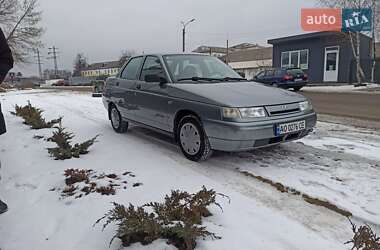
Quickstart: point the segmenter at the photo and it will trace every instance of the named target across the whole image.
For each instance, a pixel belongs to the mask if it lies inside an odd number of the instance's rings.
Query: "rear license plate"
[[[295,79],[295,82],[299,82],[303,80],[302,78],[298,79]]]
[[[306,121],[304,120],[302,121],[300,121],[283,124],[279,124],[275,126],[275,130],[276,136],[281,135],[292,133],[304,130],[306,129]]]

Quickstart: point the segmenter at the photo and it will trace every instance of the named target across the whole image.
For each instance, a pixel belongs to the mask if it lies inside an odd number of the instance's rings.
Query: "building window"
[[[290,63],[289,62],[289,52],[282,52],[281,61],[281,66],[282,68],[287,67],[288,67]]]
[[[307,50],[301,50],[300,53],[300,57],[299,68],[304,69],[308,69],[308,59],[309,55],[308,57],[309,51]]]
[[[309,51],[310,50],[307,49],[303,50],[290,51],[282,52],[281,55],[281,67],[284,68],[295,68],[308,69],[308,63]]]

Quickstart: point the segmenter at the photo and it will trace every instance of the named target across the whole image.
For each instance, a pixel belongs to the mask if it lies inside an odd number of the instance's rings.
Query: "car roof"
[[[279,67],[275,68],[268,68],[261,70],[263,71],[278,70],[284,71],[291,70],[303,70],[301,69],[296,67],[288,68],[284,68]]]
[[[160,57],[167,56],[186,55],[194,55],[207,56],[211,56],[207,54],[197,53],[182,53],[178,52],[176,53],[154,53],[142,54],[134,56],[132,57],[148,56],[156,56]]]

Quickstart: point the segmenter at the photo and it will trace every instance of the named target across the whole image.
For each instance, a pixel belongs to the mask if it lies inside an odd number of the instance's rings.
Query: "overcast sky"
[[[112,60],[118,60],[122,50],[133,50],[138,53],[161,52],[173,52],[180,51],[182,46],[180,21],[193,18],[197,20],[188,26],[187,43],[187,49],[190,51],[201,45],[224,46],[228,35],[231,45],[243,42],[250,42],[265,45],[268,39],[302,33],[300,26],[300,8],[316,6],[314,0],[178,0],[44,0],[39,0],[39,6],[43,13],[42,25],[46,30],[43,39],[45,47],[42,51],[44,64],[42,68],[53,68],[52,61],[46,60],[48,47],[54,46],[58,47],[60,52],[58,64],[60,69],[72,70],[75,55],[80,52],[85,54],[88,59],[89,63]],[[38,75],[37,64],[15,68],[29,75]]]

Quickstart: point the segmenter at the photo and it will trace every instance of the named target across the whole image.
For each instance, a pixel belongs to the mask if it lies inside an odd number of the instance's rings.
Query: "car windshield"
[[[198,81],[202,80],[215,81],[242,80],[246,80],[237,73],[227,65],[217,58],[212,56],[196,55],[168,55],[163,57],[172,78],[174,82],[185,81]]]

